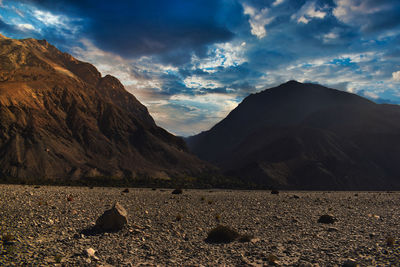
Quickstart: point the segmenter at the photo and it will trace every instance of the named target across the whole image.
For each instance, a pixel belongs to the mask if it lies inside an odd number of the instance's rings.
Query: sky
[[[207,130],[222,119],[248,95],[293,80],[316,83],[361,95],[380,103],[400,104],[400,1],[395,0],[168,0],[124,1],[88,0],[0,0],[0,33],[11,38],[29,38],[45,39],[61,50],[96,66],[103,76],[109,74],[116,76],[149,110],[158,125],[177,135],[188,136]]]

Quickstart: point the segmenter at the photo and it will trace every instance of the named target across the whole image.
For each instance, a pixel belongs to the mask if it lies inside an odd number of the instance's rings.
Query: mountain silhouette
[[[209,164],[188,153],[184,141],[157,126],[145,107],[131,94],[127,92],[119,80],[110,75],[102,76],[93,65],[78,60],[66,53],[61,52],[44,40],[27,39],[17,40],[0,36],[0,175],[4,177],[13,177],[39,179],[78,179],[82,177],[110,176],[117,177],[134,177],[144,176],[167,179],[174,177],[194,174],[210,168]]]
[[[186,139],[190,149],[201,158],[217,165],[227,174],[253,183],[267,186],[297,189],[385,189],[400,188],[400,165],[397,161],[400,157],[400,107],[396,105],[376,104],[357,95],[314,84],[291,81],[279,86],[248,96],[224,119],[209,130]]]

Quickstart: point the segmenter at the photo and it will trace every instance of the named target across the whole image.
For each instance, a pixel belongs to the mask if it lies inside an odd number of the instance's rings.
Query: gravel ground
[[[400,192],[281,192],[276,195],[266,191],[192,190],[186,190],[180,195],[171,194],[172,190],[130,189],[128,193],[122,193],[123,188],[54,187],[48,186],[39,187],[12,185],[0,185],[0,230],[2,237],[0,244],[0,265],[9,266],[33,265],[44,266],[52,265],[65,266],[155,266],[200,266],[262,266],[270,264],[286,266],[341,266],[351,258],[362,266],[400,266]],[[92,226],[98,217],[117,201],[128,211],[129,224],[119,232],[84,236],[81,231]],[[209,244],[204,241],[209,231],[219,224],[228,225],[240,233],[255,236],[250,242],[234,242],[227,244]],[[333,224],[316,223],[322,214],[331,214],[338,220]],[[94,257],[85,253],[90,247],[96,251]]]

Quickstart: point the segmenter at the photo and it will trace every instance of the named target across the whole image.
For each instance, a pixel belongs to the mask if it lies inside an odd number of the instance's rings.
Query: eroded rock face
[[[127,212],[124,207],[117,202],[116,202],[112,208],[108,210],[107,210],[97,219],[95,227],[96,227],[98,231],[105,232],[113,232],[121,230],[128,222],[127,216]]]
[[[17,40],[0,37],[0,175],[6,177],[16,177],[21,178],[38,177],[48,179],[94,177],[98,176],[133,177],[144,175],[156,178],[161,174],[168,178],[202,171],[210,166],[188,153],[184,141],[157,126],[145,107],[132,94],[128,93],[118,79],[109,75],[103,77],[93,65],[78,60],[42,40],[29,39]]]

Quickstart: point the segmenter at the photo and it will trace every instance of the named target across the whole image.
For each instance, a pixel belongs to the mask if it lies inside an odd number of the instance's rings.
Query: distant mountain
[[[187,139],[190,149],[201,158],[216,164],[227,174],[258,184],[276,187],[299,189],[387,189],[400,188],[400,141],[400,105],[376,104],[366,99],[356,95],[314,84],[302,83],[291,81],[277,87],[265,90],[259,93],[250,95],[224,119],[209,130]]]
[[[103,77],[93,65],[77,60],[70,55],[61,52],[44,40],[27,39],[15,40],[0,36],[0,176],[39,179],[78,179],[82,177],[106,176],[132,178],[142,176],[166,179],[171,177],[193,175],[211,167],[188,152],[184,141],[157,126],[145,107],[131,94],[126,91],[123,86],[116,78],[109,75]]]

